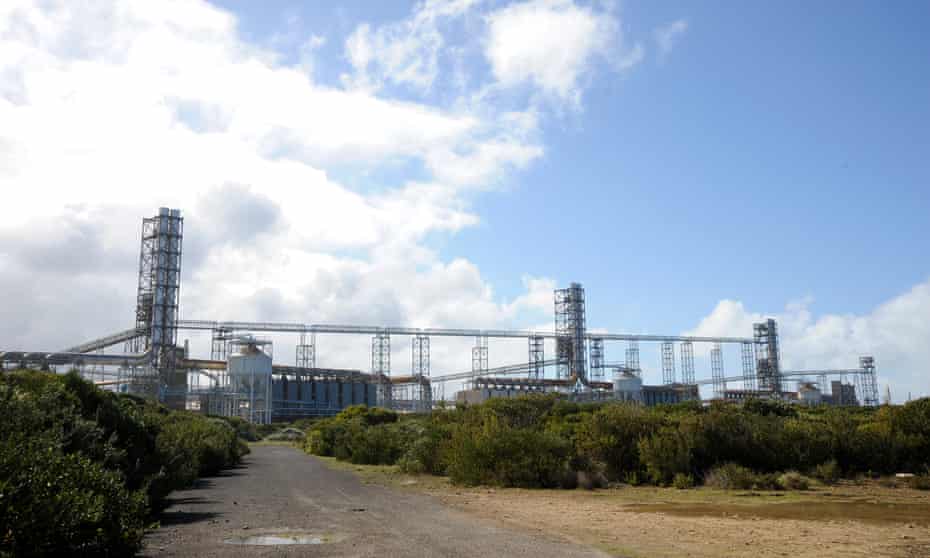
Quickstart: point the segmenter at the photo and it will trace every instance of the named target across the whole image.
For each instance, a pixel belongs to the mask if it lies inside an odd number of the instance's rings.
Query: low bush
[[[841,476],[839,468],[835,459],[816,465],[814,472],[814,477],[825,484],[833,484],[837,482]]]
[[[674,477],[672,482],[672,486],[677,489],[688,489],[694,487],[695,483],[693,475],[689,474],[680,473],[676,473]]]
[[[464,429],[458,431],[453,435],[449,450],[448,474],[454,483],[468,485],[495,485],[509,487],[538,487],[551,488],[563,485],[566,475],[576,476],[568,467],[570,447],[567,442],[552,434],[528,428],[514,428],[504,427],[488,432],[483,432]]]
[[[668,485],[676,474],[690,474],[692,465],[692,452],[694,448],[694,440],[687,432],[677,428],[669,427],[664,427],[653,435],[639,440],[638,447],[640,458],[653,482],[657,484]]]
[[[849,407],[799,407],[779,402],[753,399],[741,404],[716,403],[706,406],[693,402],[649,408],[625,403],[576,403],[551,395],[493,399],[481,405],[466,405],[425,415],[399,416],[393,412],[359,406],[347,409],[334,418],[317,420],[308,426],[304,447],[308,452],[360,463],[395,464],[408,473],[448,474],[454,482],[531,486],[574,486],[589,484],[577,474],[599,472],[609,481],[643,484],[673,485],[690,476],[694,482],[734,489],[782,489],[782,485],[803,485],[802,475],[784,472],[802,471],[827,484],[866,473],[876,478],[902,470],[923,471],[930,463],[930,399],[872,409]]]
[[[757,477],[752,471],[745,467],[734,463],[726,463],[710,470],[705,476],[705,485],[716,488],[731,490],[735,489],[744,490],[752,489],[757,484]]]
[[[780,488],[784,490],[808,490],[810,487],[810,479],[796,471],[789,471],[780,475],[777,480],[777,483]]]

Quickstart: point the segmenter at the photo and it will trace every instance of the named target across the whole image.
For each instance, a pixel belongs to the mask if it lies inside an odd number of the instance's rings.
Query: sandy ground
[[[577,543],[595,546],[615,556],[694,556],[698,557],[747,556],[837,557],[870,556],[930,557],[930,494],[914,490],[853,487],[826,488],[802,493],[742,493],[700,489],[684,491],[649,488],[623,488],[594,491],[565,491],[470,489],[464,490],[428,481],[421,489],[438,497],[446,504],[481,518],[495,519],[516,528],[530,528],[542,533],[559,534]],[[419,482],[407,480],[400,482],[416,488]]]
[[[416,557],[478,557],[515,556],[539,558],[606,556],[602,552],[571,543],[556,535],[538,536],[524,528],[504,525],[489,515],[479,516],[446,506],[430,495],[363,483],[353,473],[324,466],[320,461],[291,447],[256,445],[242,467],[217,477],[203,480],[194,489],[172,493],[172,504],[161,517],[161,527],[147,536],[144,556],[225,556]],[[315,544],[276,546],[258,546],[239,544],[257,536],[272,536],[281,538],[304,537]]]

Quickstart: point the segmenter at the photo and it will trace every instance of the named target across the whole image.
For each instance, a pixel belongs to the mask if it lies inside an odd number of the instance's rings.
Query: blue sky
[[[930,206],[930,36],[926,32],[930,8],[925,2],[817,2],[743,3],[721,2],[623,2],[619,8],[629,40],[651,43],[653,29],[682,18],[689,24],[671,52],[662,57],[654,50],[627,74],[598,73],[591,78],[580,109],[544,119],[546,157],[509,178],[506,191],[476,195],[470,200],[482,223],[457,235],[432,240],[447,255],[463,255],[476,263],[502,296],[516,296],[523,273],[583,281],[589,290],[591,323],[624,330],[669,331],[685,328],[722,298],[736,298],[755,308],[778,310],[789,300],[813,296],[812,310],[827,313],[861,313],[929,277]],[[327,46],[317,61],[318,75],[334,80],[346,69],[341,40],[362,20],[376,25],[408,16],[411,3],[346,2],[336,6],[280,1],[258,5],[248,2],[218,2],[239,14],[243,32],[259,42],[268,40],[299,18],[301,33],[327,36]],[[477,59],[473,73],[487,72],[486,64]]]
[[[752,321],[774,315],[782,325],[784,358],[792,368],[851,367],[860,354],[874,353],[882,381],[901,393],[930,393],[926,364],[930,359],[930,44],[930,4],[923,2],[617,2],[594,0],[431,0],[419,2],[188,1],[151,9],[145,4],[111,0],[90,7],[19,0],[0,7],[0,60],[0,181],[21,210],[0,225],[0,289],[25,294],[8,303],[15,320],[0,333],[19,347],[55,347],[124,328],[132,313],[138,219],[162,204],[182,208],[188,218],[182,312],[188,318],[487,327],[543,327],[551,323],[551,289],[578,280],[587,287],[589,325],[619,332],[749,335]],[[461,347],[434,350],[437,368],[467,369],[470,340]],[[339,365],[365,368],[367,351],[351,350]],[[525,358],[525,346],[497,352],[497,364]]]

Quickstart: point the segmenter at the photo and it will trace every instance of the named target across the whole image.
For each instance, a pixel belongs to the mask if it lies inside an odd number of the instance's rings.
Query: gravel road
[[[475,557],[520,556],[536,558],[561,557],[604,557],[602,553],[541,535],[515,531],[488,519],[481,519],[447,507],[429,496],[362,484],[353,473],[329,469],[319,461],[293,448],[282,446],[254,446],[241,467],[217,477],[201,480],[194,489],[172,493],[171,505],[161,517],[161,527],[146,537],[145,556],[225,556],[416,557]],[[292,545],[252,545],[249,537],[279,537],[266,543],[302,537],[310,544]]]

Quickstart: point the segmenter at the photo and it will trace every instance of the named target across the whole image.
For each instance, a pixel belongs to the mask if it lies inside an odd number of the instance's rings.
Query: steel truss
[[[676,382],[674,345],[670,342],[663,342],[661,345],[661,364],[663,380],[663,384],[669,385]]]
[[[714,398],[722,398],[727,387],[724,374],[724,369],[721,344],[715,343],[711,349],[710,353],[711,373],[713,384]]]
[[[682,383],[687,384],[693,384],[695,380],[694,363],[693,344],[690,342],[683,342],[680,344],[681,362],[681,375]]]
[[[542,378],[544,375],[543,363],[545,359],[544,342],[544,338],[539,336],[532,336],[528,338],[528,351],[529,377],[536,379]]]

